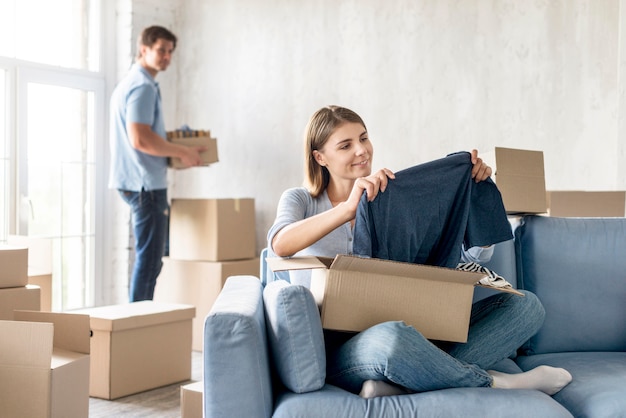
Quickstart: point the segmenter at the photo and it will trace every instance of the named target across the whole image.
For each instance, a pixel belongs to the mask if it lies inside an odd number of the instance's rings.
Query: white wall
[[[284,189],[302,183],[302,132],[309,116],[320,106],[337,103],[351,108],[364,116],[375,147],[374,166],[398,170],[457,151],[475,148],[484,151],[500,146],[544,151],[547,188],[552,189],[578,189],[605,190],[626,188],[623,134],[625,116],[623,106],[624,86],[619,73],[626,69],[620,58],[620,38],[625,19],[620,0],[516,1],[396,0],[388,3],[375,0],[185,0],[179,9],[176,31],[179,36],[176,90],[164,92],[164,101],[176,100],[175,126],[185,123],[199,129],[210,129],[218,139],[220,162],[210,167],[177,172],[172,177],[172,197],[255,197],[257,206],[257,233],[259,249],[265,244],[265,234],[273,220],[277,200]]]
[[[622,75],[626,69],[623,44],[626,15],[623,0],[528,1],[524,0],[397,0],[386,2],[375,0],[133,0],[133,34],[146,24],[159,23],[171,27],[180,38],[173,67],[159,75],[169,130],[185,123],[197,129],[210,129],[218,139],[220,162],[212,166],[171,173],[171,197],[254,197],[257,204],[257,247],[265,246],[265,234],[274,219],[277,200],[284,189],[302,183],[302,133],[309,116],[322,105],[339,104],[352,108],[364,117],[376,150],[374,166],[399,170],[455,151],[476,148],[484,152],[498,146],[544,151],[547,189],[626,189],[626,172],[624,134],[626,127],[625,91]]]

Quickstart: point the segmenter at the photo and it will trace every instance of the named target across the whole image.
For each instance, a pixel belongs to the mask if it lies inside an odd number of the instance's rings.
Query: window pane
[[[0,55],[57,66],[95,71],[99,71],[98,53],[97,49],[99,28],[98,20],[99,0],[0,0],[1,7],[0,16],[0,34],[2,41],[0,45]]]
[[[53,295],[53,306],[62,306],[64,310],[81,308],[93,304],[89,297],[92,292],[92,282],[84,278],[91,276],[94,269],[95,245],[95,237],[68,237],[61,239],[53,239],[54,244],[53,277],[62,277],[61,281],[54,284]]]
[[[5,70],[0,69],[0,241],[5,241],[8,235],[9,215],[9,170],[10,162],[8,153],[7,122],[7,110],[5,104],[7,99],[6,74]]]
[[[94,194],[95,190],[94,133],[94,92],[36,83],[27,83],[27,164],[29,213],[28,235],[52,238],[55,243],[54,277],[61,280],[55,284],[56,293],[54,305],[61,304],[62,309],[84,306],[93,288],[94,264],[95,222]]]

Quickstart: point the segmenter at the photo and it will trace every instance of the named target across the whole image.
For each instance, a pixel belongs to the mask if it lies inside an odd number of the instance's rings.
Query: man
[[[131,206],[133,230],[135,238],[135,262],[130,284],[130,301],[152,300],[157,277],[160,272],[168,238],[169,208],[167,197],[167,157],[179,157],[187,167],[196,166],[201,163],[200,152],[205,149],[201,147],[188,147],[167,142],[159,89],[155,79],[158,72],[166,70],[170,63],[177,41],[176,35],[161,26],[151,26],[143,30],[138,40],[136,61],[130,71],[114,90],[110,104],[110,130],[111,166],[109,187],[118,190],[123,200]]]

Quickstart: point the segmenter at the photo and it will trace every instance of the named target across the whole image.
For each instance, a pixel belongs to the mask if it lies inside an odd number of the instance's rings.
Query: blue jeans
[[[135,240],[135,261],[130,283],[129,296],[130,302],[145,300],[152,300],[157,279],[162,267],[162,257],[167,254],[169,222],[169,208],[166,189],[136,192],[132,191],[119,190],[120,196],[130,206],[132,213],[132,223]]]
[[[370,379],[387,381],[403,387],[413,392],[418,392],[457,387],[491,387],[492,379],[485,370],[515,353],[518,348],[540,329],[546,314],[538,298],[530,292],[525,292],[526,296],[522,297],[503,292],[473,304],[467,343],[450,343],[437,346],[422,336],[418,331],[402,322],[388,322],[376,325],[356,335],[343,344],[329,356],[327,378],[330,383],[355,393],[359,392],[364,381]]]

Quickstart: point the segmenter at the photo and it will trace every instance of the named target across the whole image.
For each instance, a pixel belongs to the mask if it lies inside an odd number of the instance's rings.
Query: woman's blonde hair
[[[321,165],[315,160],[314,151],[321,151],[324,147],[329,138],[337,128],[346,123],[357,123],[362,125],[366,129],[365,124],[360,116],[353,111],[347,108],[331,105],[320,109],[313,114],[306,127],[305,134],[305,147],[304,151],[305,161],[305,185],[313,197],[318,197],[327,187],[330,179],[330,175],[327,168]]]

